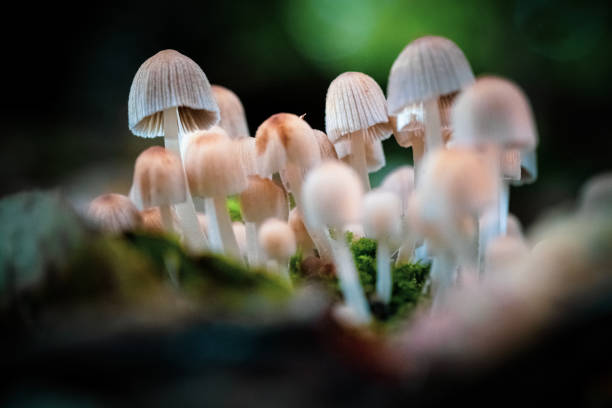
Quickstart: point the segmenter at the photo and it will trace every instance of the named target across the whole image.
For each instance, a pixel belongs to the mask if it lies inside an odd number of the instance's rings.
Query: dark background
[[[252,134],[261,122],[275,112],[307,113],[306,118],[314,128],[324,129],[324,98],[329,82],[343,71],[360,70],[374,77],[385,91],[390,66],[404,46],[419,35],[434,34],[450,37],[463,49],[477,75],[491,73],[510,78],[522,86],[532,103],[540,134],[539,156],[540,178],[534,185],[513,189],[511,208],[527,224],[548,207],[573,200],[581,184],[590,176],[610,168],[611,143],[609,128],[612,59],[610,53],[610,15],[606,2],[562,2],[546,0],[490,1],[323,0],[263,1],[238,1],[206,2],[150,2],[100,6],[82,3],[80,7],[17,5],[18,9],[2,16],[4,81],[2,102],[3,146],[0,152],[0,196],[27,188],[60,186],[79,201],[110,190],[126,193],[130,183],[132,163],[139,151],[162,140],[144,140],[131,135],[127,125],[127,99],[132,78],[142,62],[161,49],[174,48],[195,60],[205,71],[211,83],[227,86],[242,98]],[[401,150],[392,138],[384,144],[389,166],[372,177],[374,186],[388,169],[410,160],[410,152]]]

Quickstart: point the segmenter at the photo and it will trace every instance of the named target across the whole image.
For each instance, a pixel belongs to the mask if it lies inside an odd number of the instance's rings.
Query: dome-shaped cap
[[[209,134],[203,134],[194,138],[189,145],[185,155],[185,169],[191,193],[196,196],[205,197],[223,197],[239,193],[247,187],[247,177],[244,167],[236,161],[236,142],[222,135],[216,136]]]
[[[144,210],[140,212],[142,219],[142,225],[143,229],[149,233],[160,234],[165,234],[166,230],[163,224],[161,214],[159,207],[152,207]],[[178,231],[180,235],[181,230],[179,221],[174,209],[171,208],[171,214],[173,227],[174,231]]]
[[[302,191],[306,220],[313,225],[325,225],[342,230],[344,225],[360,221],[363,190],[362,184],[358,176],[351,167],[339,161],[329,161],[322,164],[308,173]]]
[[[529,103],[524,93],[517,85],[503,78],[489,76],[480,78],[471,86],[459,95],[452,109],[453,141],[456,146],[466,146],[470,147],[494,144],[503,149],[518,149],[522,151],[535,149],[537,142],[537,132]]]
[[[327,91],[325,116],[326,132],[330,140],[334,143],[343,137],[365,137],[367,141],[372,142],[390,137],[392,130],[388,119],[387,104],[383,92],[375,80],[365,74],[357,72],[347,72],[340,75],[332,81]]]
[[[367,193],[364,197],[363,208],[364,208],[363,219],[363,224],[366,235],[374,239],[386,242],[387,244],[396,243],[401,239],[401,203],[399,198],[395,193],[388,191],[374,190]]]
[[[286,193],[283,188],[270,179],[264,178],[257,176],[248,176],[248,187],[243,190],[240,196],[241,209],[244,220],[248,222],[261,223],[269,218],[274,218],[286,220],[288,216],[288,206]]]
[[[142,152],[138,157],[135,163],[132,190],[130,193],[130,197],[137,207],[143,209],[156,206],[177,204],[185,201],[187,193],[183,170],[179,157],[163,147],[157,146],[153,146]]]
[[[135,135],[145,137],[155,137],[164,135],[163,124],[163,111],[169,108],[178,107],[179,121],[185,133],[194,131],[198,129],[207,129],[219,121],[219,110],[212,93],[210,85],[204,72],[194,61],[174,50],[165,50],[159,52],[144,62],[136,73],[131,86],[128,104],[129,128]]]
[[[249,131],[244,109],[240,100],[236,94],[227,88],[217,85],[212,85],[212,91],[220,112],[220,119],[218,125],[226,130],[229,136],[234,139],[249,137]]]
[[[267,220],[261,227],[259,230],[258,237],[259,243],[267,256],[278,261],[287,261],[296,251],[296,241],[294,233],[290,226],[286,222],[273,218]]]
[[[274,114],[257,128],[255,147],[259,172],[262,176],[266,177],[283,170],[289,161],[302,169],[308,169],[320,161],[319,145],[312,129],[303,119],[293,114],[285,113]]]
[[[103,230],[112,234],[118,234],[127,231],[131,231],[140,227],[142,223],[142,218],[139,211],[129,198],[123,195],[111,193],[102,195],[94,199],[90,204],[88,210],[88,217],[99,227]]]
[[[458,91],[474,82],[474,76],[468,61],[459,47],[452,41],[444,37],[432,36],[426,36],[417,39],[408,44],[393,63],[389,76],[388,87],[388,107],[391,115],[397,115],[408,105]]]
[[[393,192],[399,197],[402,203],[402,216],[407,215],[409,201],[410,197],[414,191],[415,184],[414,183],[414,170],[412,166],[401,166],[390,173],[384,178],[380,188],[381,190]]]

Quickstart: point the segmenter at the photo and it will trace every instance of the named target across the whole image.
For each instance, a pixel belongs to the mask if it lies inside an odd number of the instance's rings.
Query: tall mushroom
[[[135,135],[148,138],[164,136],[165,147],[178,156],[182,167],[182,153],[180,149],[180,135],[200,129],[207,129],[219,121],[219,110],[215,101],[206,75],[194,61],[174,50],[163,50],[146,60],[137,71],[131,86],[128,103],[129,128]],[[187,246],[195,250],[202,250],[206,248],[206,239],[199,229],[194,205],[189,190],[185,202],[176,206],[176,212],[182,224]]]
[[[443,147],[443,133],[442,124],[448,104],[446,99],[452,100],[453,94],[474,82],[474,76],[468,61],[459,47],[449,39],[437,36],[426,36],[417,39],[408,44],[394,62],[390,71],[387,91],[389,114],[395,118],[396,137],[402,146],[412,145],[415,167],[418,171],[419,163],[424,151],[434,150]],[[423,130],[421,139],[421,125]]]
[[[183,169],[179,157],[170,151],[160,146],[153,146],[142,152],[138,157],[135,163],[132,188],[130,195],[132,200],[138,208],[145,209],[152,207],[159,207],[162,223],[165,230],[171,233],[180,233],[175,230],[171,208],[186,201],[187,189]],[[185,226],[184,219],[179,219],[181,229],[184,233]]]
[[[243,167],[234,160],[236,142],[229,139],[227,135],[220,130],[217,134],[203,134],[193,139],[189,145],[185,157],[185,168],[190,188],[195,196],[203,197],[208,221],[208,236],[212,250],[227,254],[237,259],[241,259],[240,251],[233,232],[230,217],[226,205],[226,197],[240,192],[247,187],[247,178]]]
[[[357,174],[347,165],[338,161],[328,161],[308,173],[304,186],[303,196],[304,202],[304,214],[308,224],[313,225],[325,230],[333,228],[333,237],[327,232],[327,237],[332,247],[334,261],[342,292],[346,303],[360,322],[365,323],[369,322],[371,318],[368,304],[362,289],[352,255],[344,237],[343,231],[345,226],[359,221],[362,209],[363,185]]]
[[[227,88],[217,85],[212,85],[212,91],[220,112],[220,119],[218,125],[224,129],[228,134],[230,138],[235,139],[245,138],[250,136],[244,109],[240,100],[236,94]]]
[[[251,267],[263,265],[264,258],[258,243],[258,230],[265,221],[270,218],[275,218],[281,220],[287,220],[288,216],[288,205],[284,189],[271,180],[257,176],[248,176],[248,186],[240,194],[240,201],[243,219],[245,220],[246,224],[248,262]]]
[[[366,144],[390,138],[392,131],[387,112],[387,104],[383,92],[375,80],[365,74],[357,72],[345,72],[332,81],[327,91],[325,112],[326,132],[329,138],[335,145],[343,139],[350,143],[349,151],[351,159],[351,165],[359,175],[366,190],[370,190],[366,159]],[[339,158],[344,157],[339,154]]]

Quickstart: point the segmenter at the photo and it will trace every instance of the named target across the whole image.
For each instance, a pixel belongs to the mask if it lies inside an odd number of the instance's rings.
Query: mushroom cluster
[[[147,137],[164,136],[164,145],[145,149],[136,160],[130,197],[115,195],[95,199],[88,214],[110,234],[141,228],[176,236],[191,253],[215,252],[230,257],[256,271],[268,270],[291,284],[288,264],[296,251],[305,259],[316,257],[336,274],[344,301],[342,313],[358,324],[370,323],[372,314],[345,234],[362,235],[376,242],[376,300],[385,305],[391,301],[393,289],[392,268],[420,260],[433,261],[429,287],[435,308],[444,303],[455,286],[475,284],[489,274],[507,272],[510,254],[528,251],[513,217],[508,214],[509,186],[533,182],[537,174],[535,154],[537,134],[527,96],[511,81],[496,77],[475,78],[466,56],[452,40],[428,35],[407,44],[390,69],[387,97],[373,78],[361,72],[343,72],[330,83],[325,100],[325,132],[311,128],[303,116],[277,112],[264,121],[251,138],[242,102],[233,91],[210,83],[202,69],[193,60],[173,50],[162,51],[145,61],[136,73],[129,95],[129,127],[136,136]],[[413,166],[403,166],[388,174],[380,186],[372,189],[368,174],[386,165],[382,142],[393,134],[400,147],[412,147]],[[226,202],[228,196],[239,196],[244,224],[231,221]]]

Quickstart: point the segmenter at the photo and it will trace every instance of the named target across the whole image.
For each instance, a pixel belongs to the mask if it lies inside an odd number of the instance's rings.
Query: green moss
[[[227,198],[226,204],[232,221],[243,221],[241,213],[241,210],[239,198],[236,196],[232,196]]]

